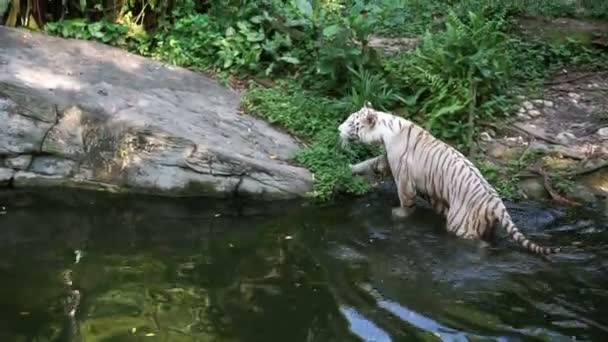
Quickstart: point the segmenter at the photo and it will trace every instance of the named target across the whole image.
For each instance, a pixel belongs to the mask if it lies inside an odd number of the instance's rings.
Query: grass
[[[315,182],[314,197],[322,201],[328,200],[338,192],[357,194],[365,193],[370,187],[362,179],[351,177],[350,164],[359,160],[364,157],[373,155],[373,149],[360,146],[344,151],[339,146],[336,128],[348,114],[347,103],[309,93],[294,85],[287,84],[283,87],[267,88],[254,87],[248,91],[242,102],[242,107],[248,112],[261,117],[272,123],[286,128],[289,132],[306,140],[309,144],[306,149],[295,156],[295,162],[308,168],[314,174]]]

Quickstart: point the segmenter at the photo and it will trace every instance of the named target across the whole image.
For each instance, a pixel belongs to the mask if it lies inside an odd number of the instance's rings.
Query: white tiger
[[[495,190],[483,177],[480,172],[467,158],[454,148],[431,135],[428,131],[408,120],[383,112],[372,109],[367,103],[358,111],[351,114],[339,127],[340,138],[344,146],[350,141],[356,141],[367,144],[383,144],[386,151],[386,157],[397,187],[401,207],[393,208],[393,216],[406,217],[415,209],[415,199],[418,194],[430,203],[436,212],[446,217],[446,229],[462,238],[487,240],[493,237],[496,224],[504,228],[512,239],[530,251],[541,254],[558,253],[560,248],[541,247],[527,239],[514,224],[503,202]]]

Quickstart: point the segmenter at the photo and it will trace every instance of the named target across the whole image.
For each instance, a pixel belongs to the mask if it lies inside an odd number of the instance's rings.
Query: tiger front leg
[[[400,207],[394,208],[392,210],[392,217],[396,219],[403,219],[411,215],[415,210],[416,189],[414,183],[405,171],[397,181],[396,179],[399,199],[400,201]]]

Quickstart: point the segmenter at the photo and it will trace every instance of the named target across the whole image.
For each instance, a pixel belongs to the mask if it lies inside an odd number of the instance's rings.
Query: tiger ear
[[[372,107],[372,106],[371,102],[367,101],[364,103],[364,107],[367,108],[371,109]]]
[[[373,127],[375,124],[377,120],[377,117],[375,113],[371,113],[371,112],[367,114],[365,118],[365,122],[369,127]]]

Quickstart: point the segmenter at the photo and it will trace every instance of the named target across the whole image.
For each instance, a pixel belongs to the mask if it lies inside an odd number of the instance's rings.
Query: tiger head
[[[351,114],[338,128],[339,133],[342,146],[344,146],[351,142],[355,141],[367,144],[381,143],[382,139],[381,132],[377,129],[378,113],[370,107],[371,105],[368,101],[361,109]]]

